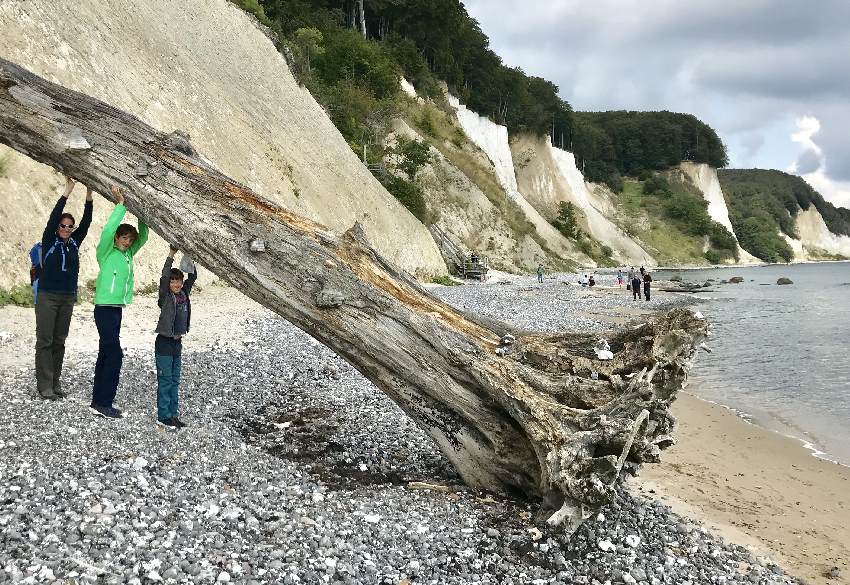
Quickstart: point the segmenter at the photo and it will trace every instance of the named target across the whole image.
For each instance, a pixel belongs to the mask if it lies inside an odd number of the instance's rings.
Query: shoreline
[[[639,477],[630,480],[631,484],[665,501],[678,513],[698,518],[726,539],[746,546],[756,555],[770,555],[788,570],[812,583],[850,584],[850,467],[815,457],[798,439],[786,436],[743,419],[727,407],[705,400],[690,392],[681,392],[671,409],[678,420],[677,444],[665,451],[659,464],[644,466]],[[839,567],[841,576],[834,580],[824,576],[832,567]]]
[[[829,463],[850,469],[850,463],[846,463],[838,459],[836,455],[832,455],[828,452],[823,450],[810,440],[794,435],[791,430],[792,426],[772,413],[765,411],[767,415],[773,416],[783,428],[782,430],[774,428],[764,422],[762,417],[743,410],[739,410],[727,404],[700,395],[698,391],[693,392],[686,389],[682,392],[691,395],[703,402],[725,409],[743,422],[761,429],[795,441],[813,457]]]

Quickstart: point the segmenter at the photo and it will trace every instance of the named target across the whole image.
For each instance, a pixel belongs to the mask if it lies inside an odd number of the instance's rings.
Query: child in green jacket
[[[123,359],[123,354],[120,344],[120,330],[123,307],[132,303],[134,282],[133,271],[133,260],[135,255],[148,239],[149,228],[142,220],[138,221],[138,231],[132,225],[120,223],[126,212],[123,196],[118,186],[112,186],[112,193],[117,204],[104,227],[96,252],[97,260],[100,268],[96,283],[94,318],[99,335],[99,348],[95,371],[91,408],[96,415],[111,418],[122,418],[122,412],[113,406]]]

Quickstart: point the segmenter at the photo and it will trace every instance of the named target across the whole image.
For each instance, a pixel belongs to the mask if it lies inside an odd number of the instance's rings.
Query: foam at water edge
[[[850,464],[846,464],[836,459],[830,457],[829,454],[819,448],[812,442],[793,435],[768,428],[759,424],[754,416],[742,410],[737,409],[728,405],[700,396],[692,392],[686,392],[691,396],[703,402],[717,406],[731,412],[745,423],[796,441],[801,443],[802,447],[811,453],[813,457],[844,467],[850,468]]]

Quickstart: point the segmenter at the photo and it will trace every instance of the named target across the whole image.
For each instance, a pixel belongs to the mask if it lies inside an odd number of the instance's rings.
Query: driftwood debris
[[[186,135],[161,133],[131,115],[92,98],[47,81],[10,62],[0,59],[0,141],[104,194],[113,183],[123,187],[128,208],[169,241],[253,299],[270,308],[344,357],[411,416],[433,439],[469,486],[539,500],[550,522],[574,530],[586,515],[609,501],[622,471],[659,458],[660,450],[671,444],[674,420],[667,409],[685,379],[695,348],[706,334],[706,323],[687,310],[674,310],[644,325],[605,336],[615,358],[599,362],[593,349],[600,336],[571,333],[544,335],[512,331],[508,326],[461,313],[427,293],[415,280],[375,253],[357,225],[339,237],[318,224],[288,212],[220,173],[196,153]]]

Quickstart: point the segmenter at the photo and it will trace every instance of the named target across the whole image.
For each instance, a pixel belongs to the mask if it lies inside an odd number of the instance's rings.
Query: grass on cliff
[[[642,194],[642,182],[634,180],[625,180],[622,192],[614,195],[618,211],[617,221],[622,229],[629,235],[638,238],[661,265],[694,264],[707,264],[708,262],[703,251],[703,238],[686,234],[665,217],[663,201],[653,197],[647,197]]]
[[[527,235],[531,237],[554,258],[554,253],[549,252],[544,239],[538,233],[534,225],[530,222],[517,204],[508,198],[504,190],[498,183],[492,165],[485,163],[487,159],[468,138],[454,120],[453,115],[443,109],[432,104],[421,104],[409,99],[404,111],[405,121],[440,152],[451,164],[459,170],[477,187],[498,210],[518,240]]]

